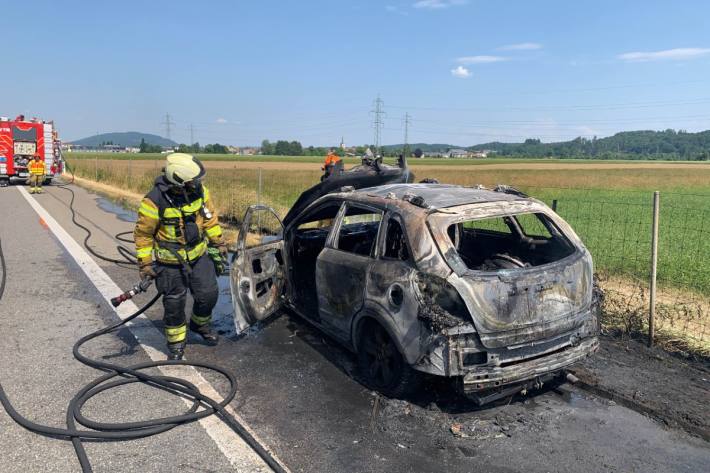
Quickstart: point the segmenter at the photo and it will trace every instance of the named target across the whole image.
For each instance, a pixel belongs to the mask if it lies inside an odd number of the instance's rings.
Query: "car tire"
[[[357,355],[359,372],[366,386],[387,396],[398,398],[413,393],[420,383],[419,373],[410,366],[402,356],[393,340],[382,326],[374,321],[369,321],[362,327]]]

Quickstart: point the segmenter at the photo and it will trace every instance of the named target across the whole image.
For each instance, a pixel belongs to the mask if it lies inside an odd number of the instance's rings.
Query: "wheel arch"
[[[386,332],[407,364],[412,365],[417,361],[417,357],[410,352],[408,357],[408,351],[404,349],[399,338],[395,335],[396,331],[393,325],[391,318],[383,315],[381,311],[371,305],[366,305],[361,309],[353,319],[351,330],[351,343],[354,353],[359,352],[359,347],[362,336],[362,330],[367,323],[378,323]]]

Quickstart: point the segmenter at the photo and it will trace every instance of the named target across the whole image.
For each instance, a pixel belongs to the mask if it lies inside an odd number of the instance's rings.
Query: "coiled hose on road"
[[[83,245],[87,251],[97,258],[117,265],[124,268],[134,266],[138,264],[136,255],[121,245],[116,245],[116,250],[125,259],[121,260],[104,256],[95,251],[88,243],[92,235],[90,229],[77,221],[76,212],[73,206],[75,199],[75,192],[68,186],[74,183],[75,178],[73,169],[65,162],[67,170],[71,173],[71,180],[67,183],[55,185],[52,187],[58,187],[71,193],[71,197],[69,205],[69,209],[71,213],[72,222],[78,227],[82,229],[86,232],[86,237],[84,238]],[[133,243],[133,239],[128,239],[123,236],[133,233],[131,232],[123,232],[113,236],[117,240],[128,243]]]
[[[284,473],[288,471],[235,419],[224,409],[235,397],[237,390],[237,381],[232,373],[214,364],[188,360],[172,361],[154,361],[128,366],[122,366],[89,358],[81,353],[81,346],[95,338],[113,332],[142,314],[160,299],[162,294],[158,293],[148,303],[122,321],[91,333],[79,339],[73,346],[73,355],[79,362],[106,373],[92,381],[79,390],[69,403],[66,415],[67,428],[57,428],[36,423],[16,412],[0,381],[0,402],[10,417],[25,429],[40,435],[72,442],[83,472],[93,471],[87,454],[82,443],[86,441],[122,441],[142,438],[162,433],[181,425],[193,422],[215,414],[240,436],[275,473]],[[98,422],[87,418],[81,412],[84,405],[93,397],[105,391],[124,385],[137,382],[193,401],[192,407],[180,415],[135,422],[117,423]],[[142,370],[178,365],[207,369],[225,376],[229,384],[229,393],[219,402],[201,393],[198,388],[183,379],[169,376],[147,374]],[[0,280],[0,305],[4,294],[7,278],[7,268],[0,237],[0,268],[3,276]],[[80,225],[88,233],[85,242],[92,236],[89,229]],[[75,224],[73,201],[73,196],[70,206]],[[81,425],[91,430],[79,430],[77,424]]]

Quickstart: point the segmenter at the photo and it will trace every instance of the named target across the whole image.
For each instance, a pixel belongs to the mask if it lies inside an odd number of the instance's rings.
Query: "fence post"
[[[558,200],[557,199],[553,199],[552,201],[552,205],[551,207],[554,212],[558,212],[557,211]]]
[[[257,203],[261,205],[262,185],[262,168],[258,168],[258,180],[257,199]],[[259,232],[261,228],[261,213],[260,211],[257,215],[257,226]]]
[[[657,268],[658,246],[659,205],[660,196],[659,191],[654,191],[653,198],[653,212],[652,235],[651,261],[650,284],[649,307],[649,321],[648,346],[652,348],[654,341],[655,330],[656,288]]]
[[[258,167],[258,179],[257,200],[257,204],[261,204],[262,184],[262,169]]]

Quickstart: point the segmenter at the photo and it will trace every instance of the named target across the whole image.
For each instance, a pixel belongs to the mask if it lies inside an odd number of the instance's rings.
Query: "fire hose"
[[[69,402],[66,413],[66,428],[53,427],[34,422],[20,414],[13,406],[0,382],[0,402],[8,414],[17,424],[34,433],[59,440],[71,441],[83,472],[93,471],[83,443],[87,441],[122,441],[143,438],[162,433],[181,425],[188,424],[215,414],[244,440],[274,472],[281,473],[288,471],[275,457],[256,440],[240,422],[229,414],[225,408],[234,398],[237,392],[237,380],[230,371],[211,363],[185,360],[173,361],[153,361],[127,366],[123,366],[90,358],[81,353],[81,346],[94,338],[114,332],[142,314],[158,301],[163,294],[158,293],[150,301],[128,317],[119,322],[86,335],[77,340],[72,349],[73,357],[83,364],[106,373],[83,386]],[[133,422],[111,423],[92,420],[83,415],[82,409],[89,400],[103,392],[132,383],[139,383],[193,401],[190,408],[178,415]],[[198,388],[186,380],[172,376],[146,374],[144,370],[164,366],[185,366],[209,370],[219,374],[227,380],[230,389],[220,402],[202,394]],[[144,280],[125,293],[111,300],[114,307],[140,293],[147,291],[152,281]],[[2,274],[0,281],[0,305],[3,297],[8,276],[6,263],[0,238],[0,267]],[[74,195],[73,191],[70,205],[72,220],[76,223],[73,205]],[[86,242],[92,234],[88,228],[79,225],[87,232]]]

